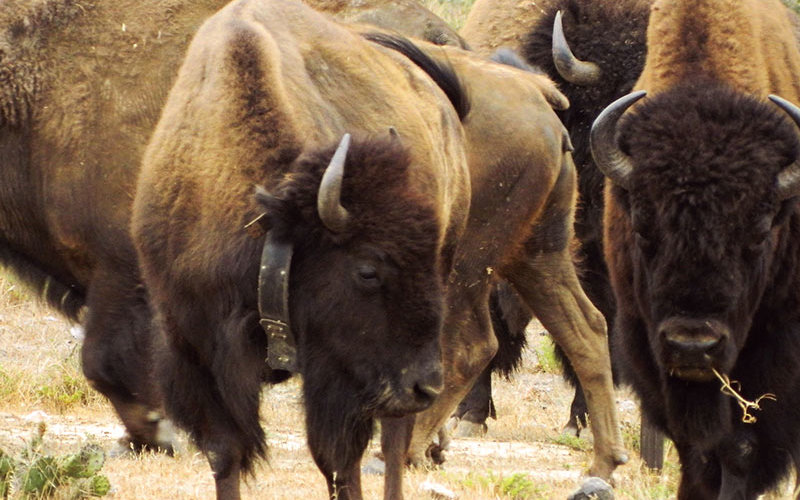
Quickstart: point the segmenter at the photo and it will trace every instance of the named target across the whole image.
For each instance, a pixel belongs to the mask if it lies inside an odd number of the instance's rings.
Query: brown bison
[[[472,199],[468,226],[459,244],[448,297],[448,313],[442,337],[445,389],[430,409],[417,416],[408,454],[413,462],[421,461],[434,434],[442,426],[495,353],[498,344],[491,324],[488,295],[496,276],[512,284],[575,364],[580,379],[592,386],[589,406],[595,435],[595,458],[589,473],[607,478],[626,457],[621,445],[610,375],[604,320],[579,287],[571,257],[572,230],[576,179],[565,131],[552,108],[564,108],[567,103],[547,77],[497,63],[453,47],[437,47],[421,43],[411,48],[392,37],[367,37],[414,58],[416,49],[441,62],[451,64],[470,96],[470,110],[463,122],[467,143],[467,156],[471,177]]]
[[[135,251],[128,233],[130,207],[138,163],[191,35],[205,18],[222,5],[222,1],[149,0],[123,6],[109,1],[7,0],[0,9],[0,168],[0,260],[70,319],[83,321],[86,335],[82,350],[83,370],[91,384],[109,398],[126,427],[128,442],[134,446],[169,446],[162,421],[160,399],[150,373],[151,322],[146,292],[141,285]]]
[[[636,92],[613,103],[598,118],[591,131],[592,150],[598,166],[607,176],[605,215],[605,250],[617,306],[615,326],[623,378],[632,384],[641,400],[643,410],[676,444],[683,470],[678,499],[753,499],[782,479],[793,461],[800,464],[800,307],[800,213],[796,204],[800,189],[800,110],[786,100],[800,102],[800,53],[784,6],[777,0],[659,0],[653,6],[647,35],[648,55]],[[620,120],[622,113],[647,92],[647,97]]]
[[[592,122],[609,103],[631,91],[643,68],[646,52],[645,39],[651,0],[626,0],[614,2],[602,2],[586,0],[549,0],[537,2],[523,2],[516,0],[476,0],[461,33],[473,48],[487,54],[506,46],[518,51],[526,63],[545,72],[555,82],[570,101],[570,108],[556,111],[568,131],[574,148],[573,155],[579,178],[579,201],[575,223],[575,230],[579,245],[576,255],[582,286],[591,300],[603,314],[611,327],[614,316],[614,303],[602,250],[603,175],[596,167],[589,151],[589,131]],[[577,435],[586,424],[587,411],[583,392],[568,361],[558,349],[560,357],[564,363],[566,378],[577,387],[565,430]],[[489,413],[474,407],[461,409],[464,418],[473,420]],[[526,317],[526,311],[511,309],[505,313],[510,317]],[[479,399],[487,405],[489,401],[486,397]],[[484,386],[475,390],[488,391]]]
[[[411,449],[423,449],[496,349],[488,314],[488,285],[496,272],[513,282],[574,359],[580,377],[591,389],[590,407],[597,451],[591,473],[607,477],[624,458],[613,400],[604,321],[579,288],[569,253],[576,178],[562,127],[547,99],[562,106],[567,103],[546,78],[491,63],[454,48],[440,48],[380,34],[363,37],[300,4],[285,1],[236,1],[208,21],[193,42],[147,153],[136,194],[132,227],[147,284],[166,343],[160,371],[168,409],[208,454],[221,498],[238,498],[239,475],[264,453],[264,435],[257,418],[260,383],[282,379],[286,372],[268,367],[295,367],[303,375],[308,443],[334,497],[360,498],[359,463],[375,418],[383,418],[384,441],[395,454],[387,458],[386,498],[402,498],[401,470],[413,417],[403,416],[434,404],[418,418]],[[487,147],[514,130],[520,134],[504,148]],[[259,327],[259,312],[276,313],[266,320],[269,341]],[[349,147],[336,146],[347,132],[354,136]],[[494,96],[500,85],[508,88],[509,100]],[[264,186],[254,200],[253,185]]]
[[[208,458],[215,477],[218,498],[238,498],[240,478],[265,451],[265,436],[258,419],[261,383],[284,379],[288,368],[302,373],[308,444],[334,499],[361,498],[359,464],[377,418],[398,417],[427,408],[443,388],[440,333],[444,320],[447,280],[470,204],[463,134],[455,108],[428,73],[449,88],[463,115],[467,102],[456,76],[447,67],[428,60],[427,73],[396,52],[380,48],[301,3],[277,0],[242,0],[231,3],[203,24],[191,45],[146,152],[134,202],[132,229],[159,328],[166,338],[159,373],[168,412],[193,437]]]
[[[443,20],[416,0],[302,0],[307,4],[319,11],[329,13],[341,21],[369,24],[381,28],[396,31],[405,36],[428,41],[437,45],[451,45],[467,49],[466,43],[460,35]]]

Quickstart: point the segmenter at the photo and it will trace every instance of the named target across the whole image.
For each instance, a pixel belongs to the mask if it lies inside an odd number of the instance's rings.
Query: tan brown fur
[[[800,72],[794,28],[783,4],[778,0],[689,0],[662,0],[653,4],[648,32],[648,56],[640,79],[635,88],[654,94],[672,86],[685,79],[704,75],[750,94],[766,97],[771,92],[793,101],[800,97],[800,82],[796,77]]]
[[[470,111],[464,121],[472,189],[470,220],[456,255],[456,273],[451,279],[450,312],[443,335],[446,385],[450,390],[442,394],[433,407],[418,416],[410,448],[411,462],[421,463],[431,440],[494,354],[497,341],[488,320],[486,296],[494,276],[500,276],[513,284],[578,367],[581,379],[592,385],[591,411],[595,435],[595,458],[590,468],[592,474],[608,478],[624,456],[613,398],[605,326],[602,316],[590,303],[578,285],[571,259],[574,242],[572,228],[576,190],[574,166],[565,151],[566,134],[552,107],[563,108],[569,104],[548,77],[494,62],[456,48],[418,44],[432,57],[448,61],[463,81],[470,99]],[[579,360],[588,353],[590,361]]]
[[[451,45],[466,48],[465,42],[453,28],[416,0],[304,0],[304,2],[319,11],[329,13],[341,21],[362,23],[396,31],[410,37],[428,41],[440,45]]]
[[[476,0],[471,8],[463,26],[458,32],[475,51],[487,57],[502,46],[517,50],[521,47],[525,37],[534,25],[539,16],[545,13],[544,9],[551,0]]]

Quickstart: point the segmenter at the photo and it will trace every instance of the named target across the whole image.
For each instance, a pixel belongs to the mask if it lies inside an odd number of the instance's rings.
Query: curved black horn
[[[781,200],[800,195],[800,157],[790,165],[785,168],[779,173],[777,183],[778,195]],[[769,95],[769,99],[788,114],[795,123],[800,127],[800,108],[788,101],[776,95]]]
[[[346,227],[349,217],[347,210],[342,206],[340,201],[343,176],[346,157],[350,143],[350,134],[345,133],[323,175],[318,194],[317,207],[320,218],[325,226],[334,233],[342,232]]]
[[[596,63],[579,60],[573,53],[568,44],[563,31],[561,10],[556,13],[553,29],[552,40],[552,54],[555,67],[559,74],[567,81],[574,84],[583,86],[592,85],[598,83],[602,75],[602,70]]]
[[[615,137],[616,126],[619,119],[631,105],[646,95],[646,91],[638,91],[626,95],[616,100],[603,110],[593,123],[590,134],[590,148],[596,164],[603,174],[615,183],[625,189],[629,189],[629,179],[633,168],[629,157],[617,148]]]

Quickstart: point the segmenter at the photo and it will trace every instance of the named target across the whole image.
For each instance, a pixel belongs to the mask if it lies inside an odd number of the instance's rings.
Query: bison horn
[[[317,208],[320,218],[325,226],[334,233],[340,233],[345,229],[349,218],[348,212],[341,204],[341,190],[346,157],[350,143],[350,134],[344,134],[330,162],[323,175],[318,194]]]
[[[560,11],[556,13],[553,29],[552,42],[552,50],[554,65],[559,74],[567,81],[574,84],[583,86],[592,85],[598,83],[602,75],[602,70],[596,63],[579,60],[573,53],[568,44],[563,31],[562,20],[562,15]]]
[[[800,157],[795,161],[778,174],[777,187],[779,199],[783,200],[800,195]],[[788,114],[797,125],[800,126],[800,108],[788,101],[776,95],[769,95],[769,99]]]
[[[590,148],[595,162],[602,173],[616,184],[628,190],[630,175],[633,169],[630,158],[617,147],[615,137],[618,120],[631,105],[646,95],[646,91],[637,91],[617,99],[603,110],[593,123],[590,134]]]

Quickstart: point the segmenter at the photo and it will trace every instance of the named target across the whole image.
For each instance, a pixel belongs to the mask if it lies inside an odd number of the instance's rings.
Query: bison
[[[276,0],[236,0],[205,22],[192,42],[146,152],[134,200],[132,231],[164,344],[158,369],[168,411],[207,455],[214,474],[218,498],[239,498],[240,478],[265,451],[265,436],[259,422],[260,385],[285,379],[287,369],[302,374],[308,445],[334,499],[361,499],[359,466],[376,418],[395,418],[427,408],[443,389],[440,333],[444,320],[447,281],[471,202],[463,134],[456,109],[429,74],[445,87],[463,115],[469,104],[455,74],[444,65],[426,60],[427,72],[395,52],[383,49],[299,2]]]
[[[358,465],[375,418],[383,419],[384,440],[395,453],[387,459],[386,498],[402,498],[401,471],[405,456],[398,442],[417,450],[424,447],[496,349],[488,314],[488,285],[496,271],[513,282],[574,359],[582,379],[591,389],[590,408],[597,441],[592,473],[607,477],[624,458],[615,410],[603,318],[580,290],[569,253],[576,178],[566,136],[549,103],[567,104],[546,78],[491,63],[455,48],[443,48],[384,34],[361,35],[300,4],[276,0],[237,0],[206,22],[193,42],[145,156],[135,198],[132,230],[164,343],[160,371],[168,411],[193,437],[210,459],[219,498],[238,498],[239,477],[264,451],[264,435],[257,418],[260,383],[281,380],[289,367],[302,374],[309,445],[334,497],[360,498]],[[504,149],[490,147],[515,128],[521,133]],[[409,434],[414,412],[433,404],[416,422],[414,439]],[[507,87],[510,99],[494,97],[498,87]],[[265,318],[269,341],[259,327],[259,311]],[[349,147],[339,144],[344,134],[353,134]],[[254,185],[263,186],[254,199],[251,193]]]
[[[451,45],[467,49],[467,44],[459,34],[443,20],[416,0],[302,0],[307,4],[319,11],[331,14],[338,20],[348,22],[364,23],[385,29],[396,31],[405,36],[428,41],[437,45]]]
[[[676,443],[682,470],[678,499],[753,499],[782,479],[793,463],[800,463],[800,308],[800,212],[796,203],[800,192],[800,141],[798,137],[800,110],[788,101],[800,102],[800,54],[786,8],[777,0],[658,0],[653,5],[647,34],[648,56],[635,92],[617,100],[601,113],[591,129],[591,148],[598,167],[606,176],[604,228],[605,253],[617,306],[614,326],[622,373],[640,398],[643,412]]]
[[[575,364],[581,380],[592,386],[590,408],[595,436],[595,457],[589,473],[608,478],[616,466],[628,460],[621,445],[610,375],[604,321],[579,286],[572,261],[571,246],[576,181],[569,140],[552,107],[564,108],[568,103],[545,76],[494,62],[454,47],[436,47],[422,42],[411,48],[394,37],[368,37],[414,58],[418,49],[437,60],[450,63],[464,84],[470,99],[470,110],[463,122],[472,190],[469,223],[459,245],[449,291],[448,312],[442,339],[445,381],[445,390],[429,409],[417,416],[408,452],[412,462],[421,462],[432,439],[497,351],[497,340],[491,324],[488,296],[495,277],[510,282]]]
[[[125,447],[171,447],[159,396],[150,372],[151,324],[147,292],[141,284],[135,250],[128,232],[130,208],[140,158],[190,38],[203,19],[223,5],[224,1],[145,1],[132,5],[101,1],[94,2],[9,0],[0,9],[0,174],[0,261],[62,313],[86,326],[81,365],[89,382],[109,399],[126,427]]]
[[[592,121],[609,103],[631,91],[643,68],[646,52],[645,37],[652,0],[628,0],[613,2],[601,2],[586,0],[550,0],[532,3],[515,0],[477,0],[460,32],[471,46],[481,53],[489,54],[505,47],[518,51],[525,62],[544,72],[555,82],[570,101],[570,107],[556,112],[568,130],[574,148],[573,157],[578,171],[579,187],[579,202],[575,220],[575,230],[579,245],[576,256],[581,284],[590,299],[606,317],[611,333],[614,314],[614,299],[609,283],[602,245],[603,175],[596,167],[589,151],[589,132]],[[565,377],[577,387],[565,431],[577,435],[587,425],[585,398],[567,358],[557,349],[565,368]],[[462,408],[466,418],[486,415],[488,411]],[[531,317],[524,309],[512,308],[506,314],[511,317]],[[475,390],[488,391],[484,386]],[[490,401],[482,397],[485,406]]]

